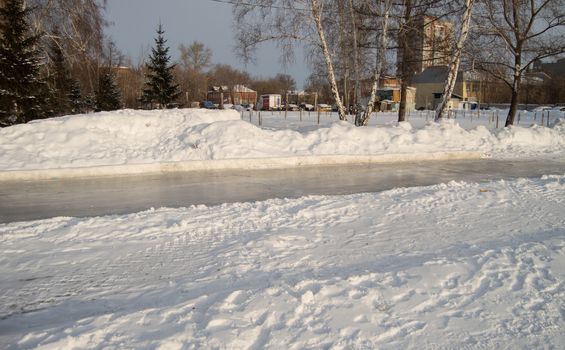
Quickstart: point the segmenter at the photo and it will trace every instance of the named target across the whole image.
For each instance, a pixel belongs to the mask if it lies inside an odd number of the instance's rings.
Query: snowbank
[[[535,126],[529,128],[515,127],[492,132],[482,125],[467,131],[453,121],[430,123],[419,129],[414,128],[408,123],[385,126],[373,126],[358,128],[347,122],[337,122],[311,131],[275,130],[263,129],[240,119],[240,115],[234,110],[214,111],[196,109],[152,111],[126,110],[65,117],[37,121],[0,130],[0,171],[73,168],[177,162],[244,159],[257,163],[258,159],[275,158],[331,156],[367,156],[399,154],[424,154],[444,152],[478,152],[496,157],[529,157],[541,154],[565,153],[565,123],[561,121],[550,128]]]

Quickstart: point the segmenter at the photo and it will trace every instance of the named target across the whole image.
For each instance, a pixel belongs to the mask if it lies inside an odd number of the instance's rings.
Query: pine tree
[[[30,33],[27,17],[30,10],[25,8],[23,0],[5,0],[0,8],[0,68],[0,120],[0,126],[7,126],[25,122],[45,116],[45,108],[48,96],[46,84],[40,79],[40,64],[41,58],[37,47],[39,36]]]
[[[180,94],[178,85],[174,83],[173,70],[175,66],[169,64],[171,58],[168,53],[169,47],[165,47],[166,41],[163,36],[164,32],[160,23],[155,40],[156,47],[152,48],[152,53],[147,64],[148,73],[146,75],[147,80],[145,84],[146,86],[143,91],[142,102],[153,106],[154,102],[161,108],[168,108],[173,104]]]
[[[121,97],[117,85],[116,86],[114,75],[110,72],[100,75],[99,80],[99,85],[95,95],[96,105],[96,111],[110,111],[120,109],[122,106],[121,101]]]

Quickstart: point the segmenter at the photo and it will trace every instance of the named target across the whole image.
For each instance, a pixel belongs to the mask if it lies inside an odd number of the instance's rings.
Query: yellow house
[[[411,85],[416,88],[416,109],[435,109],[443,92],[444,86],[447,80],[448,70],[448,66],[435,66],[427,68],[422,72],[415,76]],[[476,104],[480,91],[481,86],[479,77],[477,73],[469,71],[468,72],[460,71],[458,75],[452,98],[447,104],[453,109],[468,109],[472,104]]]

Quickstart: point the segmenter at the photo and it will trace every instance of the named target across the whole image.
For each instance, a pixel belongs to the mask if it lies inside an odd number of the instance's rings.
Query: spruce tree
[[[37,46],[40,36],[31,34],[27,18],[30,10],[25,8],[23,0],[3,0],[3,5],[0,9],[0,77],[0,126],[7,126],[19,123],[24,123],[30,120],[45,116],[46,101],[48,97],[46,85],[40,78],[40,68],[41,58]]]
[[[96,105],[96,111],[110,111],[120,109],[122,106],[120,93],[116,84],[114,76],[110,71],[100,75],[98,88],[95,95]]]
[[[148,71],[146,75],[146,86],[143,91],[142,102],[150,104],[152,108],[154,102],[161,108],[168,108],[180,96],[179,86],[174,83],[173,70],[175,65],[169,64],[171,58],[168,53],[169,47],[165,47],[166,41],[161,23],[159,25],[155,42],[155,46],[152,50],[152,53],[146,66]]]
[[[84,113],[86,109],[86,101],[83,99],[80,87],[78,81],[73,79],[71,83],[70,93],[68,95],[70,103],[71,109],[71,114],[77,114]]]

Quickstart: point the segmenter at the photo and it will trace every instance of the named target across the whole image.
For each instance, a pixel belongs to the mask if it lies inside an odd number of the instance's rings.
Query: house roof
[[[233,87],[233,91],[236,92],[244,92],[249,93],[256,92],[256,91],[249,88],[243,85],[239,84]]]
[[[432,66],[427,68],[422,72],[414,76],[412,83],[415,84],[428,84],[439,83],[443,84],[447,80],[448,72],[448,66]],[[461,82],[465,76],[465,74],[460,74],[463,72],[459,72],[457,78],[457,82]]]

